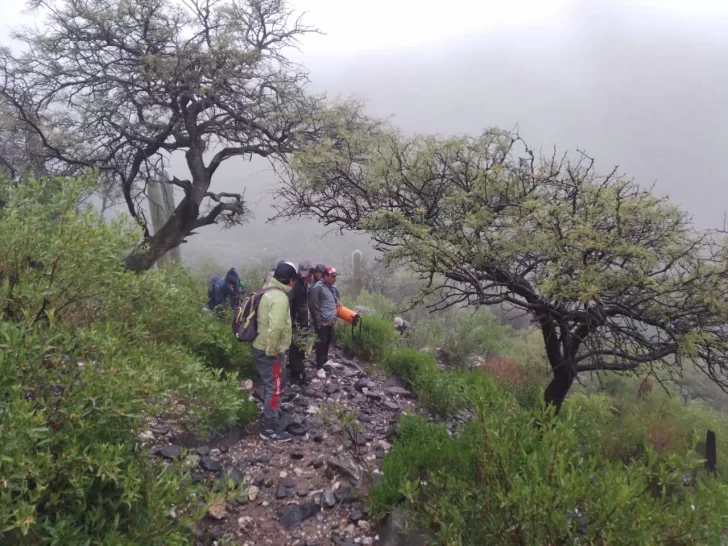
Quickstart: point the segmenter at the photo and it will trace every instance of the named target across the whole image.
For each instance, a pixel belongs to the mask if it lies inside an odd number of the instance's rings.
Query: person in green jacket
[[[288,262],[280,262],[273,271],[273,278],[266,283],[265,287],[272,288],[261,296],[257,313],[257,335],[252,344],[252,351],[258,373],[263,381],[264,415],[263,430],[260,434],[262,438],[284,442],[291,440],[292,436],[284,430],[279,430],[280,412],[280,400],[282,384],[282,357],[290,347],[292,334],[292,327],[288,294],[294,285],[297,274],[296,266]]]

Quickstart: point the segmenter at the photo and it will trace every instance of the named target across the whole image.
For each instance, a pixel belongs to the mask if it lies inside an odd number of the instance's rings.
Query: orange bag
[[[342,320],[354,326],[360,321],[361,317],[358,313],[340,304],[337,309],[337,317]]]

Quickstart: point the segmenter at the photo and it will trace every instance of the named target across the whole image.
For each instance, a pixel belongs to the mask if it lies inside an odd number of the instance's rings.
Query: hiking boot
[[[276,431],[271,429],[267,429],[260,433],[260,437],[265,440],[271,440],[282,443],[289,442],[292,440],[293,436],[289,433],[285,431]]]

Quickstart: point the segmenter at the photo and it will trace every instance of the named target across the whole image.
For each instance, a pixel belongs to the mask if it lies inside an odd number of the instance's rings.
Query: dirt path
[[[310,367],[308,371],[313,378],[306,388],[291,386],[284,390],[282,408],[287,429],[295,436],[292,442],[282,444],[260,439],[257,422],[243,431],[236,431],[217,444],[195,446],[190,450],[198,479],[219,479],[224,473],[237,483],[244,479],[247,495],[215,506],[195,530],[199,546],[215,544],[223,539],[239,545],[286,545],[301,546],[356,545],[378,545],[380,539],[368,522],[363,498],[381,477],[379,470],[382,457],[391,447],[390,443],[401,413],[412,413],[420,411],[410,392],[395,378],[387,378],[375,373],[368,376],[356,359],[345,359],[338,350],[332,350],[325,380],[317,378]],[[168,433],[167,439],[183,443],[185,439]]]

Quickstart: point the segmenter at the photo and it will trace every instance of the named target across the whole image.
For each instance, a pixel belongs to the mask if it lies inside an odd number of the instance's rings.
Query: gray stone
[[[204,469],[211,472],[219,472],[222,468],[222,464],[219,462],[214,460],[208,455],[204,455],[200,460],[200,466]]]
[[[404,398],[413,398],[414,394],[408,390],[400,387],[389,387],[385,389],[385,393],[390,396],[400,396]]]
[[[293,490],[283,485],[279,484],[279,485],[276,496],[278,500],[279,499],[289,498],[293,497]]]
[[[183,450],[180,446],[174,445],[170,445],[164,447],[157,450],[157,454],[165,458],[170,459],[174,459],[179,458],[182,454]]]
[[[329,489],[325,489],[323,493],[323,503],[326,508],[333,508],[336,504],[336,498],[333,492]]]
[[[361,469],[352,460],[345,460],[331,459],[327,461],[327,465],[334,470],[348,478],[358,481],[361,477]]]
[[[431,537],[429,537],[420,530],[411,528],[408,524],[402,511],[396,509],[386,517],[379,533],[380,537],[379,546],[426,546],[432,543]]]
[[[335,496],[337,501],[343,504],[348,504],[359,500],[359,496],[352,487],[341,487],[336,491]]]
[[[318,510],[318,508],[315,503],[311,502],[303,504],[287,506],[280,511],[280,521],[283,526],[289,529],[300,525],[304,521],[310,517],[314,516]]]
[[[221,480],[230,481],[234,487],[238,487],[242,484],[244,480],[244,476],[242,472],[237,468],[233,466],[226,466],[219,478]]]
[[[375,383],[370,379],[366,377],[364,377],[360,379],[355,383],[355,388],[359,390],[362,390],[363,388],[372,389],[376,387]]]

